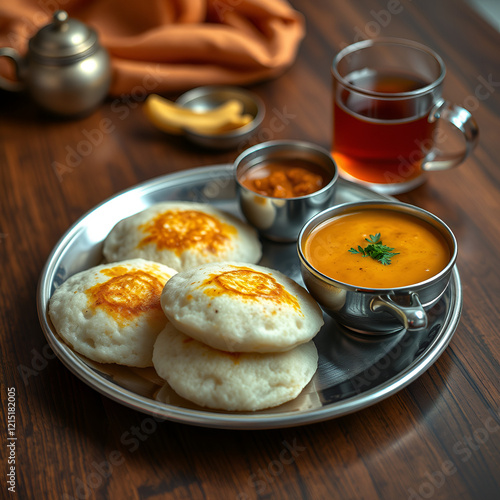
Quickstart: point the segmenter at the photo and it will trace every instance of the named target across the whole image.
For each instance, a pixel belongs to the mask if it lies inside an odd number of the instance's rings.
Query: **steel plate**
[[[405,331],[384,337],[358,336],[343,328],[326,316],[324,326],[315,339],[320,356],[317,373],[309,384],[295,400],[275,408],[254,412],[228,412],[208,410],[197,406],[179,397],[158,377],[153,369],[136,369],[92,362],[70,349],[57,334],[47,314],[49,300],[56,287],[72,275],[100,263],[102,242],[115,223],[156,203],[167,200],[185,200],[209,203],[241,216],[235,196],[236,190],[231,165],[218,165],[193,169],[153,179],[120,193],[99,205],[85,215],[68,230],[53,249],[41,274],[37,296],[39,320],[49,345],[67,368],[87,384],[109,398],[159,419],[163,419],[208,427],[239,429],[258,429],[286,427],[321,421],[348,414],[381,401],[400,390],[425,372],[437,359],[448,345],[459,322],[462,304],[461,286],[458,271],[454,268],[449,286],[439,302],[429,312],[429,328],[412,334]],[[300,268],[295,245],[263,241],[263,257],[260,264],[283,272],[301,284]],[[388,198],[340,178],[334,203]]]

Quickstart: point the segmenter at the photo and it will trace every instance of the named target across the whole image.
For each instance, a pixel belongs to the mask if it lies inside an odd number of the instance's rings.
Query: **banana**
[[[151,94],[146,100],[144,106],[144,110],[146,115],[153,125],[166,132],[177,135],[182,135],[186,129],[201,134],[217,134],[238,128],[248,123],[252,120],[252,116],[247,114],[242,115],[243,109],[243,102],[233,99],[228,101],[214,109],[206,111],[195,111],[178,105],[155,94]]]
[[[199,134],[204,135],[215,135],[231,131],[239,128],[249,123],[253,120],[253,116],[249,114],[245,114],[235,119],[222,124],[216,127],[214,126],[207,127],[199,126],[190,126],[185,128],[185,130]]]

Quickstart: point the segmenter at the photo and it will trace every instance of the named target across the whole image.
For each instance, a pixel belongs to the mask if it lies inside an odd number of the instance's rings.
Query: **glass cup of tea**
[[[442,98],[442,88],[446,70],[443,62],[439,55],[425,46],[416,42],[394,38],[380,38],[358,42],[338,52],[332,63],[333,85],[333,137],[331,151],[341,177],[356,182],[382,194],[396,194],[409,191],[424,182],[427,172],[452,168],[462,163],[475,146],[478,134],[478,127],[469,111]],[[461,131],[465,139],[465,148],[450,152],[441,150],[448,137],[438,126],[439,120],[445,120]]]

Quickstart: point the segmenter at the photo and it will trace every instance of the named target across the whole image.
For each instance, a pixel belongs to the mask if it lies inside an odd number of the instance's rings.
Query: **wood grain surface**
[[[398,36],[422,42],[439,52],[448,67],[444,93],[450,101],[470,107],[480,127],[480,141],[473,155],[456,170],[434,174],[423,186],[398,198],[429,210],[446,221],[457,236],[464,304],[461,321],[448,348],[429,370],[403,390],[376,405],[347,416],[302,427],[255,431],[213,430],[169,422],[159,422],[104,397],[71,374],[49,349],[37,319],[36,293],[38,277],[51,250],[68,227],[92,207],[120,191],[157,176],[199,166],[231,162],[239,151],[208,151],[154,130],[141,111],[142,95],[109,99],[94,114],[79,120],[56,120],[39,111],[26,96],[0,91],[0,336],[2,385],[1,392],[1,498],[40,499],[321,499],[408,500],[435,499],[492,500],[500,498],[500,346],[499,337],[500,159],[500,35],[462,1],[293,0],[293,5],[304,14],[308,29],[295,64],[280,78],[249,87],[267,103],[266,119],[252,143],[270,139],[301,139],[330,147],[331,101],[330,64],[335,52],[361,37]],[[9,388],[15,388],[16,413],[15,446],[16,493],[7,491],[10,454],[7,429]]]

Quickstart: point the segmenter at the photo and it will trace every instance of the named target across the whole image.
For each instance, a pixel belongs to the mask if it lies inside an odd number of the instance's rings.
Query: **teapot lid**
[[[97,45],[97,36],[95,31],[80,21],[70,18],[65,10],[57,10],[53,16],[53,22],[41,28],[29,42],[29,48],[31,53],[42,58],[70,58],[85,55]]]

